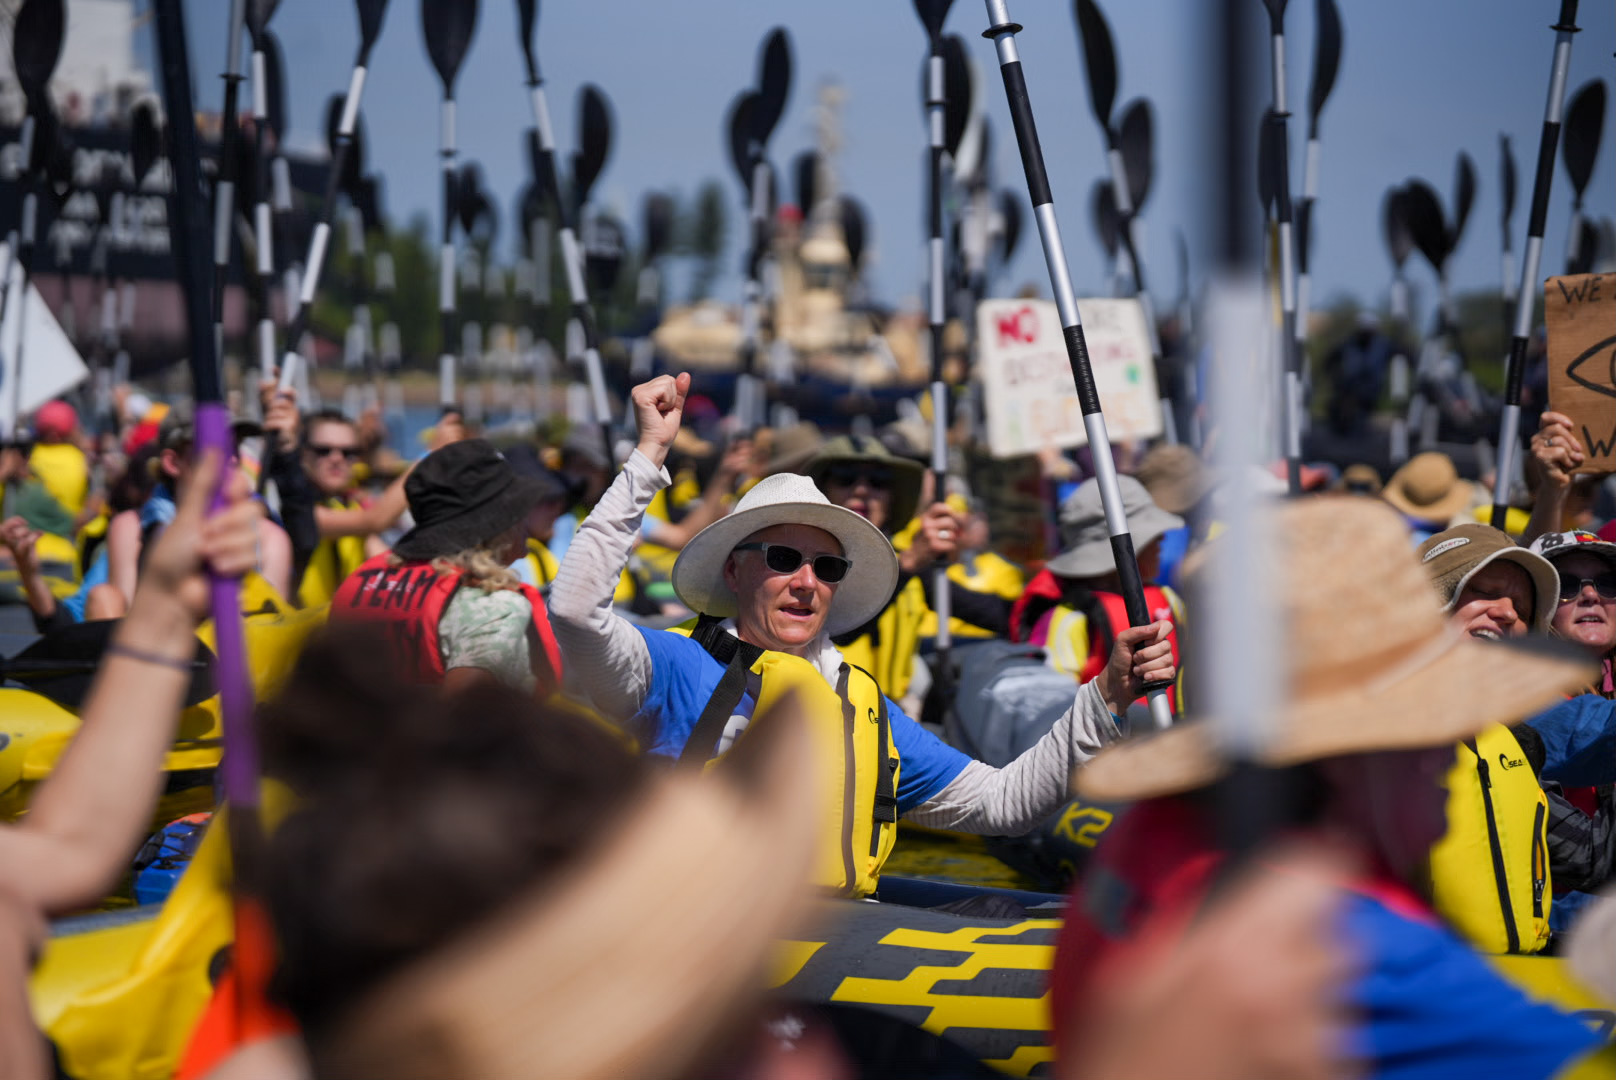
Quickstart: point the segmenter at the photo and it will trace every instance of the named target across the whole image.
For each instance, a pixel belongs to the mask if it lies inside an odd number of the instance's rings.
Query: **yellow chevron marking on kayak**
[[[1054,1060],[1054,1051],[1052,1045],[1027,1045],[1019,1047],[1009,1058],[984,1060],[984,1064],[1010,1076],[1028,1077],[1034,1067]]]
[[[784,940],[776,943],[776,950],[772,961],[767,988],[772,990],[784,985],[796,977],[816,952],[824,946],[825,942],[809,942]]]
[[[1012,936],[1031,930],[1058,929],[1061,920],[1031,919],[1006,927],[968,927],[945,933],[906,928],[893,929],[879,944],[927,950],[968,953],[955,967],[918,965],[900,980],[846,976],[830,999],[834,1001],[878,1005],[928,1006],[931,1010],[921,1027],[937,1035],[955,1027],[1034,1031],[1049,1030],[1049,994],[1038,997],[1007,997],[933,993],[938,982],[971,980],[984,971],[996,969],[1047,971],[1052,964],[1054,948],[1050,945],[981,942],[979,938]]]

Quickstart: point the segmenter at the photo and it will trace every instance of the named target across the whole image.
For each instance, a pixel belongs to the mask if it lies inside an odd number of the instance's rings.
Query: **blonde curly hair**
[[[435,558],[429,564],[440,573],[459,573],[466,583],[480,587],[486,592],[519,589],[520,580],[516,573],[501,561],[490,545],[481,545],[458,552]],[[404,561],[393,555],[389,560],[391,565],[399,565]]]

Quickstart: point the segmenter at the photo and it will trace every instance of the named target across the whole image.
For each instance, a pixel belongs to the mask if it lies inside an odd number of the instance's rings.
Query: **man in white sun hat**
[[[682,550],[671,577],[680,599],[701,616],[690,633],[650,630],[630,624],[611,609],[611,587],[627,557],[642,513],[669,478],[662,465],[680,424],[689,376],[661,376],[635,388],[631,395],[640,431],[639,446],[579,531],[558,572],[551,594],[551,620],[570,671],[603,712],[626,721],[650,752],[697,766],[722,754],[748,729],[754,709],[789,691],[799,695],[834,779],[814,881],[846,894],[871,892],[894,839],[898,815],[934,827],[1001,835],[1026,832],[1064,803],[1069,773],[1122,734],[1117,718],[1150,680],[1174,678],[1167,623],[1121,631],[1107,669],[1077,692],[1073,705],[1035,747],[1001,770],[975,761],[934,737],[884,696],[870,674],[848,663],[830,641],[831,635],[860,626],[889,603],[898,579],[898,560],[887,538],[863,516],[832,504],[808,477],[786,472],[765,479],[740,500],[731,515],[705,528]]]

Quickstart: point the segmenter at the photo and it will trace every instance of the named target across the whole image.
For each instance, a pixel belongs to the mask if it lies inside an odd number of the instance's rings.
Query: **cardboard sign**
[[[1588,456],[1579,473],[1605,473],[1616,471],[1616,274],[1592,274],[1551,278],[1545,283],[1545,312],[1548,336],[1548,408],[1567,415]]]
[[[977,308],[980,376],[983,384],[989,450],[995,458],[1033,454],[1049,446],[1063,449],[1087,444],[1087,435],[1055,303],[1035,300],[989,300]],[[1078,302],[1093,372],[1110,438],[1114,441],[1151,439],[1163,433],[1160,405],[1145,318],[1136,299],[1092,299]]]

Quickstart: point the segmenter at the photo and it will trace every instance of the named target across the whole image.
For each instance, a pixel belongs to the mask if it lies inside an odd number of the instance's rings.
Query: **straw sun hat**
[[[1451,458],[1440,452],[1428,451],[1416,455],[1394,473],[1381,492],[1383,498],[1405,514],[1420,521],[1432,523],[1444,523],[1469,508],[1473,495],[1473,485],[1459,477]]]
[[[1476,641],[1448,628],[1438,598],[1409,548],[1407,531],[1388,508],[1357,497],[1324,496],[1284,507],[1277,520],[1283,551],[1274,593],[1281,599],[1279,639],[1286,643],[1284,679],[1288,700],[1261,755],[1262,764],[1284,766],[1358,752],[1420,748],[1455,743],[1496,723],[1516,722],[1588,682],[1589,662],[1539,643],[1529,646]],[[1077,771],[1073,782],[1078,795],[1101,801],[1130,801],[1192,790],[1216,780],[1227,768],[1211,728],[1201,719],[1109,748]]]
[[[736,546],[756,532],[779,524],[810,525],[834,536],[851,565],[846,577],[835,587],[825,628],[832,636],[859,627],[881,611],[890,599],[898,579],[898,561],[890,542],[874,525],[857,513],[832,504],[807,476],[782,472],[759,481],[736,505],[732,513],[702,530],[682,549],[672,570],[672,586],[682,602],[698,613],[721,617],[734,616],[738,611],[738,600],[724,580],[723,567]]]

